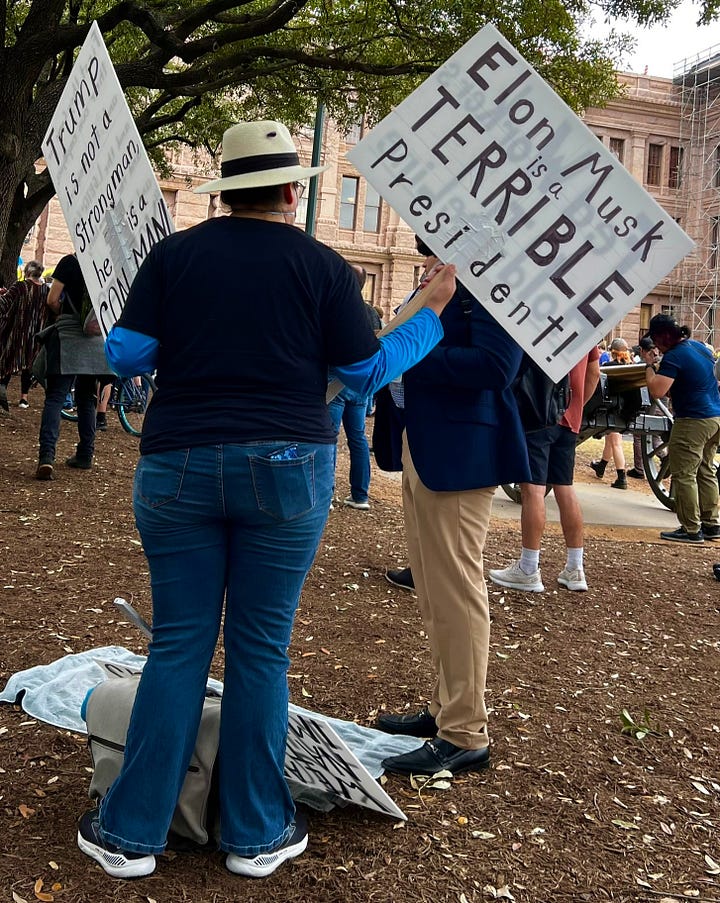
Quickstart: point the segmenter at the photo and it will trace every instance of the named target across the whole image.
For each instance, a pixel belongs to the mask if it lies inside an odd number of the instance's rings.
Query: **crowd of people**
[[[520,591],[543,592],[540,562],[547,485],[556,492],[567,559],[555,581],[568,592],[586,592],[583,515],[573,486],[576,446],[584,408],[600,380],[601,349],[593,348],[569,373],[564,401],[546,421],[529,423],[518,404],[518,380],[526,371],[521,348],[419,239],[426,277],[406,299],[406,321],[385,334],[360,294],[365,273],[293,225],[304,182],[324,169],[302,166],[287,128],[275,121],[243,122],[227,130],[223,139],[221,177],[195,190],[218,193],[228,213],[172,235],[152,247],[133,282],[126,305],[106,342],[87,331],[88,295],[75,255],[59,260],[49,289],[34,261],[0,299],[0,404],[7,408],[6,380],[20,371],[23,406],[33,365],[45,384],[36,478],[53,479],[61,406],[74,383],[79,439],[68,467],[89,470],[93,462],[99,379],[157,371],[157,388],[145,418],[133,488],[134,513],[150,569],[153,612],[152,636],[129,726],[122,770],[99,806],[80,817],[77,845],[114,878],[150,875],[164,846],[196,740],[210,665],[222,629],[226,658],[218,757],[221,846],[231,873],[260,878],[304,851],[308,841],[307,823],[293,801],[284,777],[288,708],[287,653],[296,607],[334,499],[337,431],[344,425],[350,453],[350,488],[343,504],[360,511],[369,509],[370,464],[364,417],[376,399],[373,447],[385,469],[399,469],[410,567],[387,573],[394,583],[415,590],[435,669],[428,704],[416,713],[382,712],[376,727],[425,741],[410,752],[384,759],[385,770],[400,774],[462,773],[487,767],[490,755],[485,690],[491,620],[483,556],[497,484],[518,483],[522,497],[520,558],[487,574],[494,584]],[[712,354],[670,317],[655,316],[635,353],[647,366],[647,388],[654,400],[670,395],[675,415],[669,448],[680,527],[660,535],[667,540],[694,543],[720,538],[718,483],[713,461],[720,437],[720,399]],[[628,488],[620,434],[609,434],[601,459],[591,465],[599,478],[614,460],[617,490]],[[225,281],[210,297],[205,290],[208,269],[229,259],[237,260],[243,287]],[[632,361],[627,342],[615,338],[608,351],[611,365]],[[340,394],[326,404],[328,380],[344,384]],[[550,397],[558,388],[540,373],[542,390]],[[207,298],[201,314],[194,299]]]

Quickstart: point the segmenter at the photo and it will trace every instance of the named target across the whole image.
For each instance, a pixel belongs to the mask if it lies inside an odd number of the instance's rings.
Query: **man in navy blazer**
[[[403,445],[403,501],[411,569],[437,675],[429,705],[418,714],[381,714],[376,725],[386,732],[433,738],[413,752],[383,760],[386,770],[402,774],[433,774],[444,768],[454,773],[485,768],[489,762],[487,719],[484,697],[489,648],[489,603],[483,568],[483,551],[491,513],[492,498],[498,483],[528,481],[529,467],[524,434],[511,388],[521,361],[522,349],[459,282],[456,293],[441,315],[445,338],[418,364],[403,375],[406,428]]]

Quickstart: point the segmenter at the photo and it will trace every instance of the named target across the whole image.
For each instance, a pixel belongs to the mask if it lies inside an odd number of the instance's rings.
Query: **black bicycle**
[[[124,430],[131,435],[136,436],[141,435],[145,413],[155,388],[154,380],[148,373],[133,377],[116,377],[113,382],[110,397],[108,403],[108,409],[114,409]],[[61,415],[64,419],[76,422],[78,418],[77,412],[73,402],[73,394],[72,390],[67,406],[62,409]]]

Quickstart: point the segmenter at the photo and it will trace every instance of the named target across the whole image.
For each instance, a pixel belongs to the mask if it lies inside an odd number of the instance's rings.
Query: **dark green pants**
[[[673,423],[669,444],[670,468],[672,476],[677,516],[681,526],[689,533],[697,533],[703,525],[718,525],[718,482],[714,460],[720,440],[720,417],[704,419],[677,418]]]

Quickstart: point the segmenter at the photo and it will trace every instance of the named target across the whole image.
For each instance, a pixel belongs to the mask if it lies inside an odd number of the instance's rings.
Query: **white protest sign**
[[[174,230],[172,221],[103,40],[98,24],[94,22],[80,51],[42,143],[42,148],[98,319],[105,336],[120,315],[138,267],[154,244]]]
[[[330,793],[339,798],[351,803],[373,809],[381,813],[406,820],[406,816],[386,793],[333,729],[326,721],[290,710],[284,774],[287,780]]]
[[[290,708],[288,715],[288,732],[284,773],[287,780],[305,787],[331,794],[334,798],[375,810],[387,815],[406,820],[406,816],[386,793],[331,726],[324,719],[311,717],[308,713],[294,711]],[[119,678],[135,677],[143,671],[140,667],[123,663],[94,659],[108,677]],[[213,696],[222,695],[213,689]]]
[[[693,248],[693,242],[494,27],[488,24],[385,118],[347,155],[354,165],[443,262],[456,264],[460,281],[555,381],[560,378],[667,274]]]

